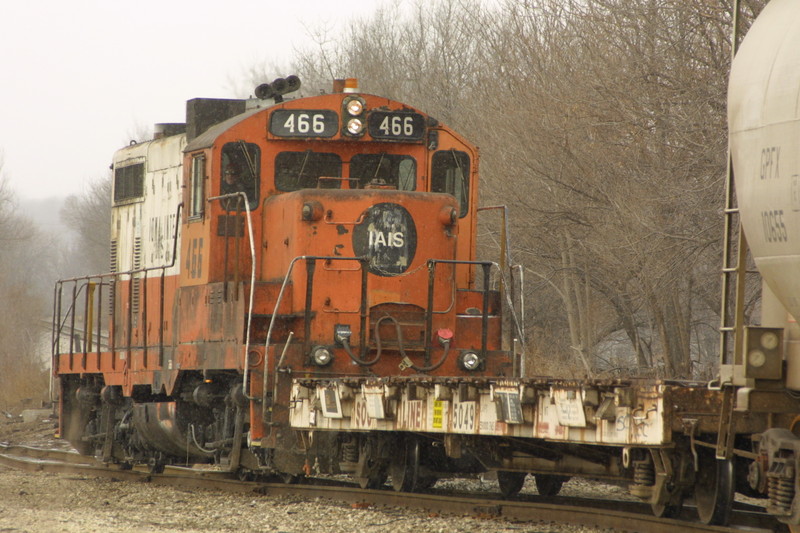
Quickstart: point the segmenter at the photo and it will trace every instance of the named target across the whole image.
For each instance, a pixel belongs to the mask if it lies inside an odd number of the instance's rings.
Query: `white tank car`
[[[800,0],[772,0],[765,8],[748,33],[733,62],[728,93],[728,115],[734,175],[742,223],[749,246],[764,280],[786,308],[796,318],[800,317]]]

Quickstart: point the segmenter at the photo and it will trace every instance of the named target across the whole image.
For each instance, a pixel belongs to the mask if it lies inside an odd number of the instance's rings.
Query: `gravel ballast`
[[[57,532],[73,533],[128,532],[235,532],[244,533],[267,532],[308,533],[312,531],[352,533],[371,532],[415,533],[426,532],[456,533],[461,532],[531,532],[573,533],[595,531],[585,528],[552,524],[521,523],[482,517],[437,515],[414,509],[361,507],[327,500],[264,496],[257,494],[228,493],[202,490],[193,491],[139,482],[120,481],[66,474],[30,473],[0,466],[0,532],[38,533]],[[0,442],[66,448],[66,442],[53,439],[53,422],[26,423],[4,420],[0,424]],[[448,480],[441,483],[448,488],[460,489],[468,486],[486,491],[488,497],[497,498],[496,480]],[[572,480],[564,486],[564,494],[580,489],[583,483]],[[530,476],[524,490],[534,492]]]

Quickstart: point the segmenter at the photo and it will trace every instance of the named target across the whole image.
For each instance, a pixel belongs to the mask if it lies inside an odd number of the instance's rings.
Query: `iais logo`
[[[381,203],[373,206],[368,209],[362,222],[353,229],[353,248],[357,256],[364,256],[369,258],[368,269],[371,273],[382,276],[394,276],[405,272],[409,267],[415,255],[417,239],[415,224],[409,212],[403,207],[397,204],[389,203]]]

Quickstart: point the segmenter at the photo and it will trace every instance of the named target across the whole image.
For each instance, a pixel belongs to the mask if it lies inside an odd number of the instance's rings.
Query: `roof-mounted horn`
[[[259,85],[255,90],[255,96],[260,99],[264,99],[273,98],[275,103],[279,103],[283,101],[283,95],[296,91],[300,88],[301,82],[298,76],[291,75],[285,78],[277,78],[272,82]]]

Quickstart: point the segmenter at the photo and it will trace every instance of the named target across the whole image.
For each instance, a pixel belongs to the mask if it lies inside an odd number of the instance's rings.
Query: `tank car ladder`
[[[718,437],[716,452],[717,459],[731,459],[733,454],[734,438],[733,416],[735,401],[735,391],[733,385],[734,366],[743,365],[744,341],[744,318],[746,275],[758,271],[747,271],[749,249],[741,223],[740,214],[735,195],[734,169],[729,144],[726,172],[724,218],[721,309],[720,316],[719,369],[720,375],[719,386],[723,391],[723,398],[720,413]],[[739,27],[739,4],[738,0],[733,5],[731,44],[731,61],[736,54],[740,40]]]

